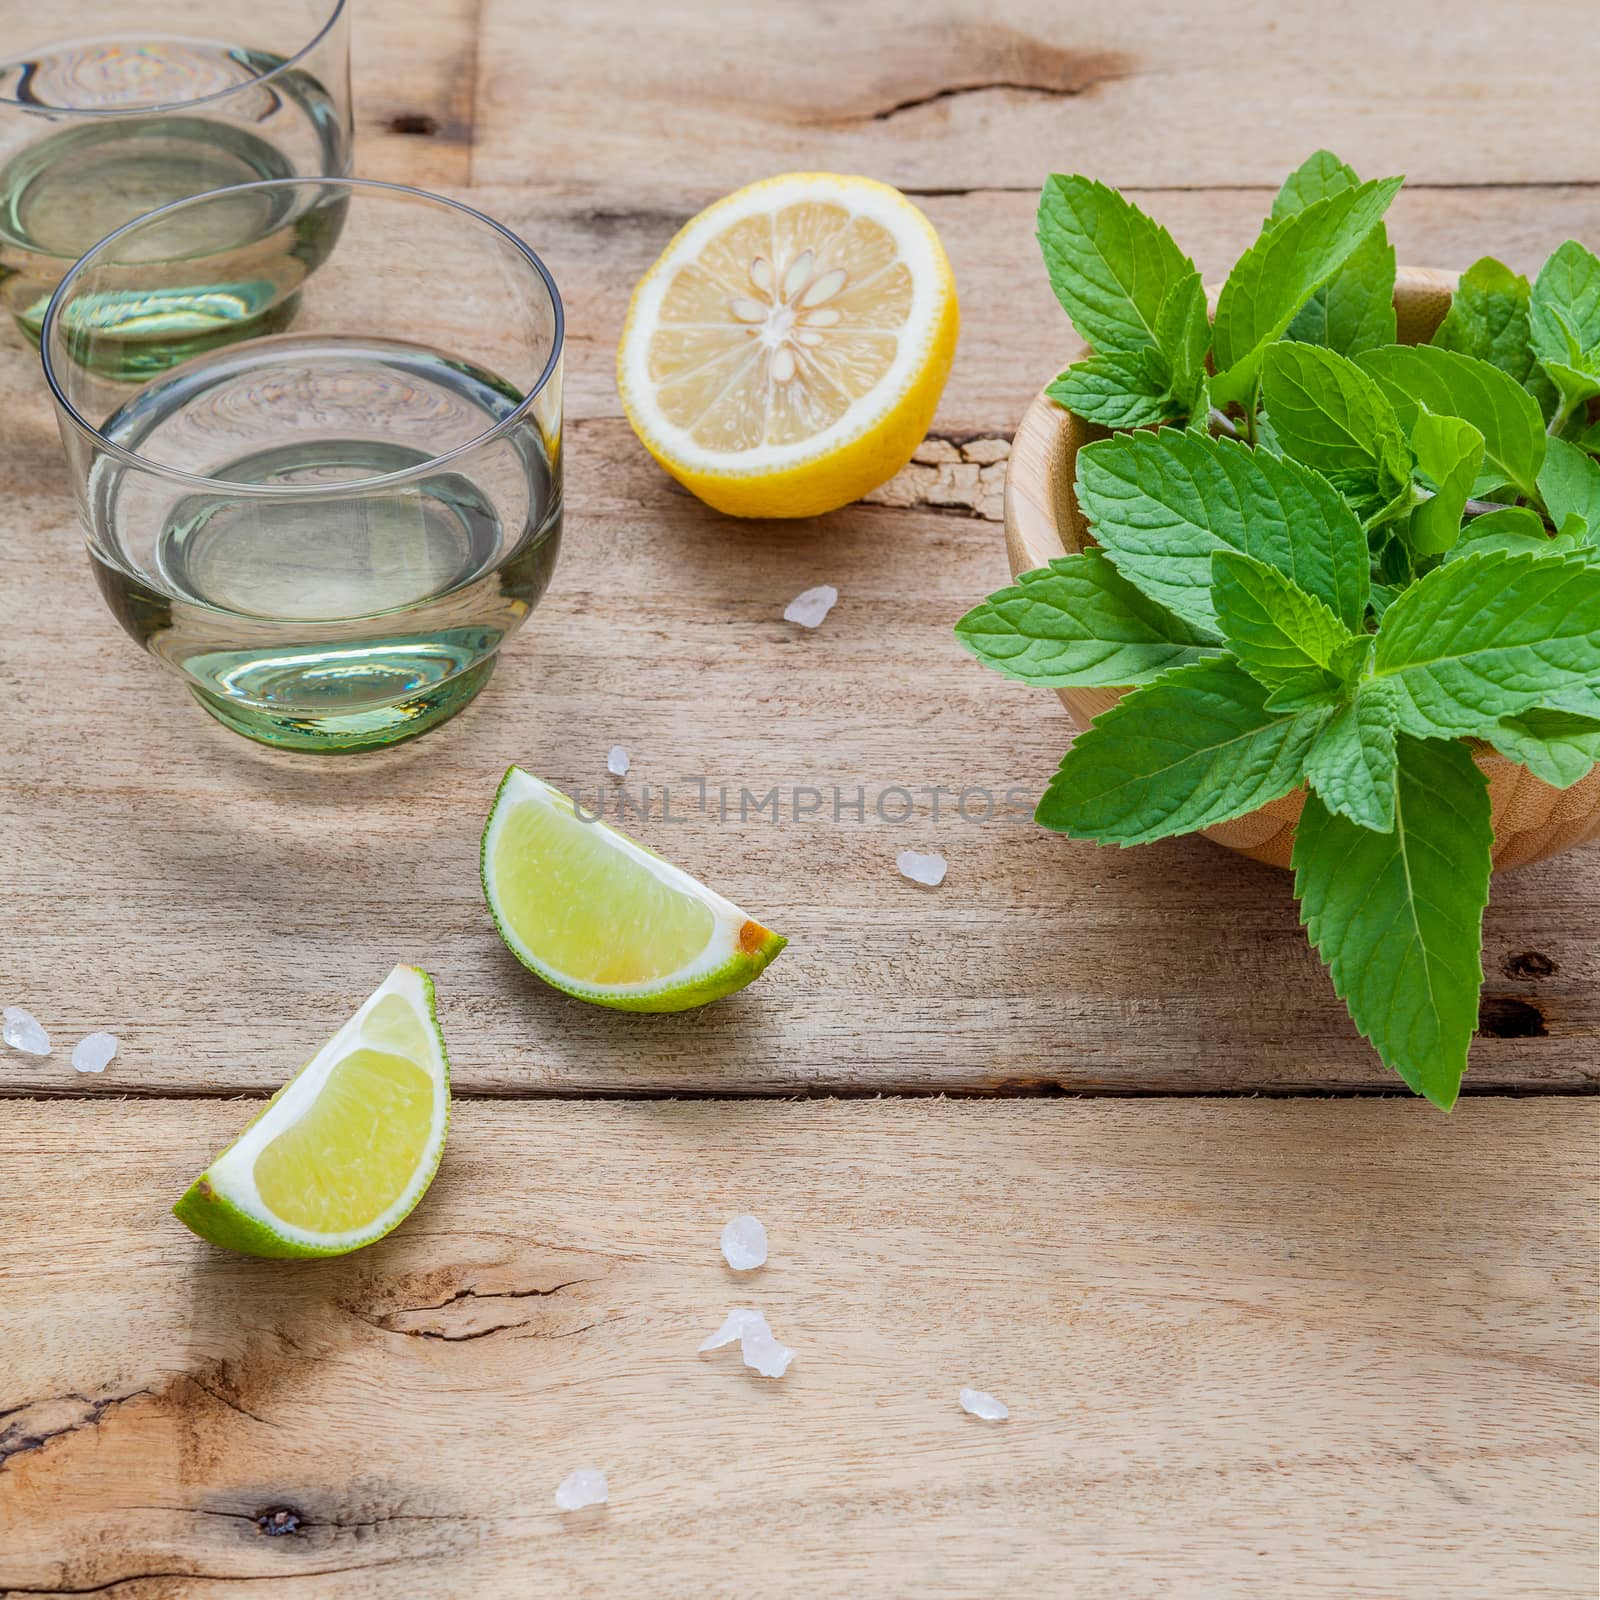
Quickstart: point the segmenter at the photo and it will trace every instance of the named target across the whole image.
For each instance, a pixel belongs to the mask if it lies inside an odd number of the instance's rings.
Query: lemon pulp
[[[836,508],[874,488],[903,466],[926,433],[952,360],[960,321],[953,278],[939,239],[923,214],[897,190],[865,178],[802,172],[753,184],[712,205],[683,228],[636,289],[618,354],[619,387],[625,411],[645,447],[685,486],[718,509],[749,516],[804,516]]]

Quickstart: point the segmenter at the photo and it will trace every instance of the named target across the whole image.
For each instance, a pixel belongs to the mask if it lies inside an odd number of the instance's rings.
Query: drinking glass
[[[451,200],[384,183],[348,180],[273,180],[182,200],[128,224],[88,251],[57,288],[43,323],[42,350],[96,579],[119,622],[162,663],[182,674],[203,706],[227,726],[270,745],[316,751],[374,748],[423,731],[460,709],[488,679],[499,647],[540,600],[556,559],[561,521],[561,303],[552,277],[530,248],[491,218]],[[292,331],[235,339],[133,383],[122,377],[127,273],[160,263],[161,295],[205,294],[219,260],[247,259],[265,306],[298,300]],[[337,231],[339,248],[327,256],[319,243]],[[173,240],[207,248],[176,256]],[[308,276],[305,241],[322,266]]]
[[[122,224],[179,198],[258,180],[349,174],[353,155],[345,0],[73,0],[65,7],[42,0],[0,0],[0,305],[36,340],[50,295],[74,259]],[[130,337],[121,353],[146,361],[170,342],[179,358],[207,337],[214,343],[261,316],[250,279],[230,274],[219,261],[197,305],[143,297],[141,280],[130,277],[122,303]],[[204,255],[208,237],[187,238],[169,229],[165,247],[188,261]],[[269,233],[277,223],[257,198],[233,237],[250,221]],[[275,298],[273,308],[282,319],[294,309]]]

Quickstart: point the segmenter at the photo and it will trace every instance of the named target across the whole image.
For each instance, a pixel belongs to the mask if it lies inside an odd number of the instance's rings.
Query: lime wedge
[[[500,785],[482,837],[481,872],[488,906],[505,943],[523,964],[550,985],[587,1001],[632,1011],[669,1012],[700,1006],[744,987],[761,974],[787,942],[694,878],[598,819],[583,819],[567,795],[514,765]]]
[[[433,980],[418,968],[400,965],[175,1204],[174,1213],[197,1235],[215,1244],[250,1256],[298,1258],[343,1254],[383,1238],[407,1216],[430,1185],[445,1145],[450,1105],[448,1063],[435,1012]]]

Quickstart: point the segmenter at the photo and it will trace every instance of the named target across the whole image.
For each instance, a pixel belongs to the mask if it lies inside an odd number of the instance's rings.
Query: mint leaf
[[[1493,835],[1486,781],[1460,742],[1423,742],[1402,736],[1397,749],[1393,831],[1376,833],[1330,811],[1315,794],[1309,796],[1297,832],[1293,861],[1303,921],[1357,1027],[1408,1084],[1445,1110],[1455,1103],[1477,1017],[1481,982],[1481,924],[1488,893]]]
[[[1444,553],[1444,561],[1451,562],[1469,556],[1497,550],[1512,554],[1521,553],[1547,555],[1563,553],[1550,538],[1538,513],[1525,506],[1503,508],[1475,518],[1462,530],[1458,542]]]
[[[1092,549],[1081,554],[1057,559],[1045,568],[1023,573],[1014,586],[1002,589],[963,617],[954,629],[960,642],[984,663],[1009,676],[1039,686],[1122,686],[1146,681],[1173,667],[1215,652],[1216,636],[1205,634],[1162,609],[1121,577],[1099,549]]]
[[[1563,404],[1569,410],[1600,392],[1600,260],[1575,240],[1568,240],[1546,261],[1533,287],[1530,306],[1530,335],[1532,348],[1560,391]]]
[[[1388,501],[1409,481],[1413,460],[1404,428],[1377,383],[1350,360],[1333,351],[1312,345],[1281,343],[1268,348],[1262,362],[1262,398],[1277,439],[1287,454],[1333,478],[1370,486],[1372,498]]]
[[[1211,331],[1203,282],[1200,273],[1196,270],[1170,287],[1158,312],[1155,331],[1156,342],[1171,372],[1173,392],[1180,402],[1183,414],[1193,414],[1206,383],[1205,361],[1210,342]]]
[[[1366,352],[1358,363],[1379,382],[1407,426],[1413,426],[1418,403],[1437,414],[1468,420],[1484,436],[1486,458],[1519,492],[1531,496],[1544,459],[1546,436],[1538,403],[1511,376],[1486,362],[1430,346],[1393,346]]]
[[[1502,719],[1481,733],[1501,754],[1523,766],[1554,787],[1564,789],[1583,779],[1600,759],[1600,720],[1564,710],[1535,707]]]
[[[1286,178],[1272,204],[1270,214],[1271,220],[1280,220],[1302,210],[1319,201],[1359,187],[1361,182],[1355,171],[1331,151],[1320,148]]]
[[[1329,687],[1338,688],[1340,679],[1329,666],[1352,635],[1322,601],[1300,589],[1277,568],[1238,552],[1223,550],[1212,555],[1212,596],[1225,643],[1252,677],[1271,691],[1292,683],[1302,693],[1309,689],[1308,675],[1324,674]]]
[[[1193,264],[1163,228],[1111,188],[1084,177],[1056,175],[1045,182],[1037,212],[1037,233],[1052,287],[1080,336],[1104,355],[1158,347],[1157,323],[1164,300],[1172,288],[1196,272]]]
[[[1410,437],[1419,467],[1434,487],[1436,493],[1413,511],[1410,523],[1410,545],[1420,555],[1440,554],[1452,547],[1460,536],[1463,512],[1484,457],[1484,436],[1470,423],[1457,417],[1440,417],[1420,404]]]
[[[1396,717],[1398,696],[1392,685],[1379,680],[1363,687],[1352,701],[1341,706],[1313,743],[1306,762],[1307,781],[1324,806],[1364,828],[1388,833],[1395,824]]]
[[[1298,783],[1305,753],[1328,713],[1321,709],[1286,716],[1264,708],[1265,690],[1227,657],[1216,657],[1175,669],[1121,700],[1075,740],[1034,814],[1041,825],[1079,838],[1130,845],[1195,830],[1239,816],[1285,794]]]
[[[1078,454],[1076,490],[1079,504],[1120,572],[1157,602],[1199,628],[1215,628],[1217,615],[1210,595],[1211,557],[1218,549],[1238,549],[1284,571],[1300,588],[1324,601],[1352,631],[1362,625],[1370,581],[1370,561],[1365,537],[1352,511],[1327,481],[1304,467],[1230,441],[1167,429],[1120,436],[1088,445]]]
[[[1397,257],[1383,223],[1379,223],[1369,232],[1327,284],[1315,291],[1291,322],[1284,336],[1290,340],[1324,346],[1352,358],[1368,349],[1381,347],[1396,342],[1397,324],[1394,302]]]
[[[1182,414],[1187,408],[1173,397],[1165,362],[1153,348],[1139,351],[1095,356],[1072,365],[1046,388],[1049,396],[1081,418],[1112,429],[1129,429],[1159,423]]]
[[[1372,670],[1377,678],[1391,678],[1400,693],[1396,714],[1402,730],[1425,738],[1472,733],[1486,724],[1600,676],[1600,567],[1551,556],[1490,551],[1441,565],[1404,592],[1387,610],[1376,637]]]
[[[1394,251],[1381,222],[1370,231],[1331,279],[1313,293],[1293,318],[1285,335],[1291,340],[1325,346],[1348,356],[1396,341],[1396,320],[1393,302],[1396,272]],[[1358,174],[1329,151],[1319,150],[1287,178],[1273,203],[1271,217],[1278,221],[1319,200],[1360,186]]]
[[[1552,520],[1559,529],[1568,517],[1575,514],[1583,519],[1589,529],[1600,529],[1600,463],[1574,445],[1562,439],[1552,437],[1547,447],[1547,456],[1538,478],[1538,488]]]
[[[1437,347],[1488,362],[1507,373],[1532,394],[1546,417],[1555,409],[1555,388],[1539,366],[1530,343],[1529,307],[1531,290],[1527,279],[1494,258],[1484,256],[1461,276],[1449,310],[1430,342]]]
[[[1278,339],[1310,295],[1333,276],[1379,220],[1403,181],[1397,178],[1370,183],[1318,200],[1280,221],[1269,220],[1257,241],[1236,265],[1220,293],[1212,340],[1218,374],[1212,385],[1213,396],[1225,401],[1247,402],[1254,386],[1264,346]]]

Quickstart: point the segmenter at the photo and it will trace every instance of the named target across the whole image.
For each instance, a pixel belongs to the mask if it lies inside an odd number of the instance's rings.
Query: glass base
[[[280,715],[208,692],[190,684],[191,693],[204,709],[229,729],[257,742],[281,749],[323,754],[335,754],[384,748],[419,736],[455,715],[477,695],[492,674],[497,657],[491,654],[471,668],[429,689],[390,704],[327,716]]]
[[[116,332],[114,308],[102,311],[103,325],[97,324],[91,335],[75,339],[70,330],[65,338],[67,352],[80,366],[117,382],[141,382],[155,377],[194,356],[241,341],[285,332],[294,322],[302,299],[297,290],[259,312],[249,310],[247,300],[232,286],[224,285],[205,291],[188,291],[170,296],[164,332],[161,318],[149,313],[143,318],[146,330],[137,337],[119,337]],[[35,348],[39,348],[47,298],[33,311],[13,315],[18,328]],[[148,305],[155,295],[130,293],[125,296],[131,312]],[[193,308],[208,299],[214,302],[203,319],[192,315]]]

